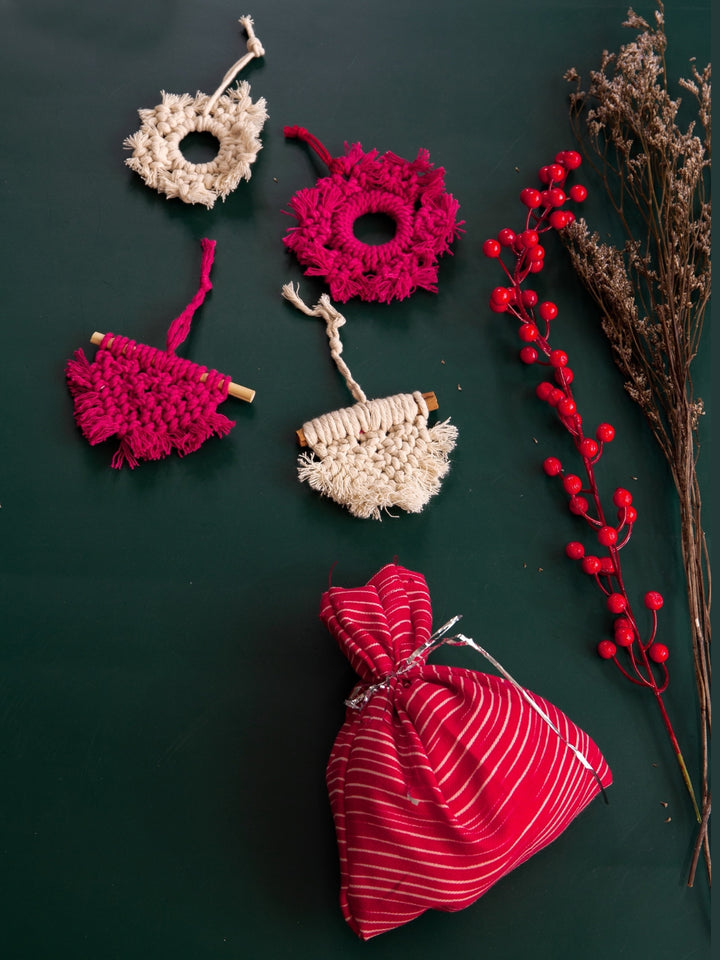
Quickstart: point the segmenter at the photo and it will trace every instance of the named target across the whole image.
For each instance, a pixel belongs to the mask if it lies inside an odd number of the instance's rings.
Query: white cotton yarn
[[[253,30],[253,21],[249,16],[240,19],[248,34],[247,53],[230,68],[216,91],[211,96],[198,92],[195,96],[162,92],[162,102],[151,109],[138,110],[141,127],[124,141],[124,147],[133,153],[125,161],[126,165],[139,174],[147,185],[170,198],[178,198],[188,204],[201,204],[210,210],[218,198],[224,199],[244,180],[250,180],[251,168],[262,146],[260,134],[268,117],[264,97],[252,102],[249,83],[243,82],[223,93],[241,69],[251,60],[264,55],[265,51]],[[183,139],[192,132],[206,132],[215,137],[219,146],[217,155],[210,162],[193,164],[184,157],[181,147]]]
[[[358,401],[355,405],[328,413],[303,424],[302,431],[310,451],[301,453],[298,459],[298,479],[346,508],[356,517],[382,519],[382,513],[398,508],[410,513],[421,512],[431,497],[439,491],[442,480],[450,469],[449,456],[456,444],[457,428],[447,420],[428,428],[429,409],[421,391],[368,400],[360,387],[352,378],[348,367],[340,357],[342,346],[337,330],[347,321],[332,305],[325,294],[312,309],[305,305],[292,285],[283,286],[283,296],[304,313],[325,319],[331,353],[351,392]]]

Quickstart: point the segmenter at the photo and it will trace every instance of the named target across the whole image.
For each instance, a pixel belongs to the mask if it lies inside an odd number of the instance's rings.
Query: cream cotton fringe
[[[291,283],[283,287],[282,295],[306,315],[324,318],[332,356],[357,404],[307,421],[302,428],[310,453],[301,453],[298,459],[298,479],[346,508],[356,517],[382,519],[382,512],[397,507],[410,513],[418,513],[437,492],[450,466],[448,457],[456,444],[457,428],[446,421],[428,428],[427,421],[429,413],[425,399],[419,391],[369,401],[341,358],[342,345],[337,331],[346,321],[324,293],[313,309],[306,306]]]

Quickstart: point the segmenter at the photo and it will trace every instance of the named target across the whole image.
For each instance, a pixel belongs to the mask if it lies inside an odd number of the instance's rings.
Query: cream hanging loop
[[[334,308],[327,294],[322,294],[317,304],[312,308],[308,307],[300,297],[294,286],[290,283],[283,286],[282,291],[282,296],[307,315],[322,318],[326,321],[326,332],[329,342],[331,355],[339,371],[342,375],[353,397],[359,402],[366,402],[367,398],[363,390],[353,378],[347,365],[341,358],[343,347],[338,331],[346,322],[346,318]]]
[[[226,73],[217,89],[211,96],[202,113],[206,116],[212,109],[219,98],[241,70],[252,60],[264,56],[265,51],[260,41],[255,35],[253,27],[254,23],[251,17],[246,15],[240,18],[238,22],[242,24],[248,36],[247,45],[248,52],[234,64]]]

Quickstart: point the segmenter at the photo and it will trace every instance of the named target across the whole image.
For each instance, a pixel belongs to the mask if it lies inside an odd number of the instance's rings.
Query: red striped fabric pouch
[[[459,617],[433,634],[430,596],[424,576],[393,563],[382,568],[363,588],[332,587],[323,594],[320,615],[361,679],[348,700],[346,718],[332,749],[325,774],[338,842],[341,876],[340,905],[346,921],[364,941],[409,922],[430,908],[455,912],[473,903],[502,877],[557,838],[594,797],[613,781],[610,769],[594,742],[555,706],[519,685],[483,648],[462,634],[441,638]],[[425,662],[429,653],[443,643],[465,643],[489,659],[502,676]]]

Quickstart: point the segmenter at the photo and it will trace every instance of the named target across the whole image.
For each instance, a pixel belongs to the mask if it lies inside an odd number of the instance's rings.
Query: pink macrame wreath
[[[209,276],[214,257],[215,241],[203,239],[200,287],[194,298],[169,327],[165,351],[110,333],[104,335],[93,363],[88,362],[82,350],[77,350],[66,366],[67,384],[74,401],[76,423],[90,444],[95,445],[115,436],[121,441],[112,461],[112,466],[119,469],[125,462],[133,469],[140,460],[155,460],[165,457],[175,449],[181,457],[198,449],[212,435],[225,436],[235,423],[216,411],[217,407],[227,396],[230,378],[208,368],[176,356],[175,351],[188,335],[193,315],[212,286]]]
[[[331,297],[341,303],[358,296],[361,300],[386,302],[405,299],[418,289],[437,292],[438,257],[450,251],[450,244],[461,231],[462,221],[456,222],[459,204],[445,189],[443,168],[432,167],[427,150],[421,149],[412,163],[390,152],[378,156],[378,150],[363,152],[361,144],[345,145],[345,155],[333,158],[324,146],[303,127],[284,127],[285,136],[300,139],[309,144],[328,166],[329,175],[319,179],[314,187],[299,190],[289,202],[299,224],[289,229],[283,241],[305,268],[305,275],[323,277],[329,285]],[[352,230],[355,222],[365,214],[384,214],[395,222],[395,236],[387,242],[375,245],[361,242]]]

